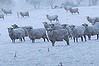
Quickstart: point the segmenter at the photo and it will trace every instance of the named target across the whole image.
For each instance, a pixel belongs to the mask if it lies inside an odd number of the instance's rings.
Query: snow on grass
[[[11,15],[5,15],[5,19],[0,19],[0,38],[0,66],[58,66],[61,61],[63,65],[64,66],[99,66],[99,47],[99,40],[96,40],[96,36],[93,36],[91,40],[87,40],[87,42],[83,41],[82,43],[80,39],[79,38],[79,42],[73,42],[73,39],[70,39],[70,44],[68,47],[65,41],[60,42],[56,42],[54,47],[52,47],[51,42],[43,42],[43,39],[38,39],[34,44],[27,36],[25,42],[21,42],[18,40],[16,40],[16,43],[12,43],[8,35],[8,33],[7,28],[11,26],[13,24],[17,24],[21,27],[22,26],[33,26],[33,28],[39,28],[44,27],[42,23],[42,22],[47,21],[48,21],[45,15],[48,14],[53,15],[57,15],[59,16],[59,20],[61,24],[66,23],[70,24],[81,25],[83,23],[87,23],[89,24],[87,20],[86,21],[86,16],[98,16],[99,8],[99,7],[95,6],[97,7],[79,7],[79,10],[80,14],[77,14],[71,15],[71,13],[67,12],[66,13],[64,9],[38,9],[29,11],[30,15],[30,17],[20,18],[17,17],[16,10],[13,10],[13,14]]]

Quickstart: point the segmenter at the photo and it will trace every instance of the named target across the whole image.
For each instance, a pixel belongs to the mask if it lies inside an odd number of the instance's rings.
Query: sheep
[[[10,25],[15,29],[16,28],[21,28],[25,30],[25,37],[29,36],[28,35],[28,30],[26,29],[30,28],[34,28],[31,26],[26,26],[20,27],[16,24],[12,24],[14,25]]]
[[[70,14],[71,12],[73,16],[73,13],[78,13],[79,14],[78,8],[70,8],[69,12],[70,10]]]
[[[85,28],[84,26],[79,26],[71,25],[70,27],[72,31],[72,35],[75,43],[75,38],[77,43],[78,42],[78,38],[81,37],[81,41],[83,41],[83,36],[86,42]]]
[[[0,18],[4,19],[4,14],[0,14]]]
[[[17,12],[17,14],[18,18],[20,14],[22,17],[28,16],[29,18],[29,12]]]
[[[87,21],[91,23],[92,24],[96,24],[94,23],[99,22],[99,17],[92,17],[86,16]]]
[[[51,23],[43,22],[44,27],[47,31],[47,29],[52,27],[52,24],[54,27],[54,25],[58,27],[60,24],[59,22]]]
[[[28,31],[29,37],[32,41],[33,44],[35,41],[35,39],[39,39],[43,38],[44,39],[44,43],[46,38],[48,42],[49,42],[48,38],[46,34],[46,29],[44,28],[32,29],[34,28],[28,28]]]
[[[24,39],[25,35],[25,31],[21,28],[16,28],[16,29],[9,27],[11,28],[7,28],[8,30],[9,36],[11,39],[13,44],[14,42],[15,44],[15,39],[20,39],[22,43],[22,38],[25,42],[25,37]]]
[[[95,24],[91,26],[87,26],[89,25],[85,23],[83,24],[82,24],[86,29],[85,28],[85,33],[88,37],[89,40],[91,40],[91,36],[96,35],[97,35],[97,39],[99,39],[99,24]]]
[[[12,14],[12,10],[8,10],[1,8],[3,9],[1,9],[3,13],[7,15],[8,14]]]
[[[66,12],[70,11],[71,6],[65,6],[64,8]]]
[[[72,31],[69,24],[62,24],[61,27],[62,25],[63,29],[67,29],[69,34],[69,38],[73,39],[72,38]]]
[[[46,16],[48,20],[52,23],[52,21],[53,21],[57,20],[55,21],[59,22],[58,17],[58,15],[52,15],[52,16],[47,14]]]
[[[60,29],[54,30],[51,28],[50,27],[47,31],[50,42],[51,40],[52,46],[54,46],[56,41],[61,41],[65,40],[67,43],[67,45],[69,45],[69,41],[68,32],[66,29]]]

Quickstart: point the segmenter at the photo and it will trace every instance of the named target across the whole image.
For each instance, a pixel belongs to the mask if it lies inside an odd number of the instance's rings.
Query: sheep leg
[[[15,43],[15,39],[12,39],[12,43]]]
[[[75,37],[73,37],[74,41],[75,43]]]
[[[86,40],[87,42],[86,38],[86,35],[84,35],[85,42]]]
[[[32,43],[35,43],[35,39],[32,39]]]
[[[45,43],[45,38],[43,38],[43,39]]]
[[[56,19],[57,22],[60,22],[58,21],[60,20]]]
[[[46,38],[49,43],[49,40],[47,36],[46,37]]]
[[[25,38],[23,37],[24,42],[25,40]]]
[[[88,36],[88,40],[91,40],[91,35],[86,35]]]
[[[66,38],[63,39],[67,42],[67,45],[69,45],[69,39],[67,35]]]
[[[81,41],[83,41],[83,37],[81,35]]]
[[[78,12],[77,12],[78,14],[80,13]]]
[[[78,37],[76,37],[76,42],[78,42]]]
[[[53,47],[55,43],[55,41],[54,40],[50,40],[52,44]]]
[[[99,39],[99,34],[97,34],[97,39]]]

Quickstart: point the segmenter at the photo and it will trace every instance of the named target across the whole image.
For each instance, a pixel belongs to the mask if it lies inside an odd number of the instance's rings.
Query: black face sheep
[[[32,29],[34,28],[28,28],[28,31],[29,37],[32,41],[33,44],[35,41],[35,39],[39,39],[43,38],[44,39],[44,43],[46,38],[48,42],[49,41],[47,36],[46,33],[46,29],[44,28]]]
[[[65,40],[67,43],[67,45],[69,45],[69,41],[68,32],[66,29],[60,29],[54,30],[51,28],[50,27],[47,31],[50,42],[51,40],[52,46],[54,46],[56,41],[61,41]]]
[[[99,39],[99,24],[95,24],[91,26],[88,26],[88,24],[82,24],[86,29],[85,28],[85,33],[88,37],[89,41],[91,38],[91,36],[96,35],[97,35],[97,39]]]
[[[78,13],[79,14],[78,8],[70,8],[70,14],[71,12],[73,16],[73,13]]]
[[[72,35],[75,43],[75,39],[77,43],[78,42],[78,38],[81,37],[82,42],[83,40],[83,36],[86,42],[85,30],[85,27],[83,26],[77,26],[74,25],[70,26],[70,27],[72,31]]]
[[[7,15],[8,14],[12,14],[12,11],[11,10],[7,10],[2,8],[3,9],[1,9],[3,13]]]
[[[0,20],[1,18],[4,19],[4,14],[0,14]]]
[[[8,28],[9,37],[10,37],[13,43],[15,43],[15,39],[20,39],[22,43],[22,38],[25,42],[25,37],[24,39],[25,35],[25,31],[21,28],[12,29],[14,28]]]
[[[18,18],[20,14],[22,17],[28,16],[29,18],[29,12],[20,12],[18,13],[17,11],[17,14]]]
[[[57,20],[55,21],[59,22],[58,17],[58,15],[52,15],[52,16],[47,14],[46,16],[48,20],[52,23],[52,21],[53,21]]]

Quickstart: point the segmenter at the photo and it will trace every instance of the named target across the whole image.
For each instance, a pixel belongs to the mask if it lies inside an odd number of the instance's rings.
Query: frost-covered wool
[[[72,32],[73,30],[72,35],[75,43],[75,38],[77,43],[78,42],[78,38],[81,37],[82,42],[83,40],[83,35],[85,39],[86,42],[85,30],[85,27],[83,26],[71,26]]]
[[[63,27],[60,27],[60,23],[59,22],[51,23],[43,22],[43,24],[46,30],[49,28],[53,27],[54,25],[55,27],[55,29],[61,28]],[[57,25],[57,28],[56,27]]]
[[[78,13],[79,14],[78,8],[70,8],[70,14],[71,12],[73,16],[73,13]]]
[[[31,28],[29,29],[28,30],[29,37],[32,41],[33,44],[35,41],[35,39],[39,39],[43,38],[44,39],[44,43],[46,38],[48,42],[48,38],[46,34],[46,29],[44,28],[33,29]]]
[[[22,37],[25,42],[25,37],[24,39],[25,35],[25,33],[24,29],[20,28],[12,29],[14,28],[8,28],[9,37],[11,38],[12,42],[15,42],[15,39],[20,39],[22,42]]]
[[[64,28],[60,25],[51,24],[51,27],[53,30],[62,29]]]
[[[0,20],[1,18],[4,19],[4,14],[0,14]]]
[[[28,34],[28,30],[26,29],[30,28],[34,28],[31,26],[27,26],[19,27],[18,25],[14,24],[11,26],[15,29],[16,28],[21,28],[25,30],[25,35],[27,38]]]
[[[91,26],[88,26],[88,24],[82,24],[86,29],[85,28],[85,33],[88,37],[89,41],[91,38],[91,36],[96,35],[97,35],[97,40],[99,38],[98,34],[99,36],[99,23],[97,24],[95,24]]]
[[[91,17],[87,16],[86,19],[87,17],[87,21],[88,21],[92,24],[94,24],[96,21],[96,17]],[[97,20],[98,20],[98,19],[97,18]]]
[[[3,9],[1,9],[3,13],[7,15],[8,14],[12,14],[12,10],[8,10],[1,8]]]
[[[58,15],[49,15],[47,14],[46,16],[48,20],[52,23],[52,21],[56,21],[55,20],[59,22],[58,17]]]
[[[61,27],[62,25],[63,29],[67,29],[69,34],[69,37],[73,38],[72,37],[72,31],[70,27],[69,26],[71,25],[67,24],[62,24]]]
[[[63,38],[67,43],[67,45],[69,45],[69,41],[68,32],[66,29],[58,29],[56,30],[50,29],[47,31],[49,39],[51,42],[53,47],[56,41],[63,41]]]

